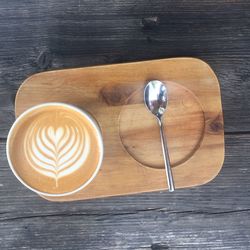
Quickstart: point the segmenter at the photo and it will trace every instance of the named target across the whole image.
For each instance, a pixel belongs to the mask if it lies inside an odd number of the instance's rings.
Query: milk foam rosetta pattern
[[[49,114],[47,113],[43,115],[29,126],[25,137],[24,144],[25,157],[32,168],[41,174],[53,178],[55,181],[55,186],[58,187],[60,178],[71,174],[81,167],[87,159],[90,148],[90,138],[89,133],[82,123],[73,116],[59,110],[56,114]]]

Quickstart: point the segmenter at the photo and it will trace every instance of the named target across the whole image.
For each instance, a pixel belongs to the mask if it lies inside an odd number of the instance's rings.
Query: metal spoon
[[[168,95],[166,86],[160,81],[156,80],[152,80],[154,81],[149,81],[144,90],[144,101],[146,106],[151,113],[156,117],[160,127],[160,134],[163,154],[164,160],[167,179],[169,191],[172,192],[175,190],[173,178],[170,163],[169,156],[166,139],[164,135],[164,131],[162,121],[162,117],[166,109],[168,102]]]

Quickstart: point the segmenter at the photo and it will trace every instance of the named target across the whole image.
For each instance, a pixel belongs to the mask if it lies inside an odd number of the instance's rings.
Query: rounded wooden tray
[[[159,129],[154,117],[145,109],[143,102],[143,88],[148,80],[157,79],[166,83],[169,90],[169,105],[164,119],[164,123],[169,144],[172,167],[176,188],[192,187],[203,184],[213,179],[221,169],[224,158],[224,134],[220,90],[218,80],[209,65],[198,59],[190,58],[174,58],[140,62],[92,67],[73,69],[60,70],[36,74],[27,79],[21,86],[17,94],[15,106],[17,116],[28,108],[40,103],[49,102],[63,102],[75,105],[92,113],[99,123],[103,132],[105,151],[104,160],[100,171],[95,179],[84,189],[73,195],[57,198],[43,197],[53,201],[65,201],[86,199],[153,191],[167,189],[165,172],[163,165],[159,137]]]

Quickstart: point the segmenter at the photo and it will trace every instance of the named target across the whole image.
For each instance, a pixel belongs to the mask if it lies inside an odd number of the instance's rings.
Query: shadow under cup
[[[101,131],[99,125],[91,115],[84,111],[71,105],[62,103],[45,103],[33,107],[27,110],[21,115],[17,119],[9,131],[6,148],[7,156],[9,164],[13,172],[20,182],[33,191],[41,195],[50,196],[65,196],[76,192],[87,186],[96,176],[100,168],[103,158],[103,143]]]

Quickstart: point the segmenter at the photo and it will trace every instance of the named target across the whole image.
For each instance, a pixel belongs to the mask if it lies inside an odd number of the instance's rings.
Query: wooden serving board
[[[100,171],[96,178],[83,190],[73,195],[58,198],[43,197],[53,201],[69,201],[153,191],[167,189],[166,179],[160,144],[159,130],[156,120],[146,109],[143,103],[143,89],[148,80],[157,79],[166,83],[169,91],[169,102],[168,109],[164,118],[164,123],[167,136],[171,162],[176,188],[192,187],[206,183],[213,179],[219,172],[222,166],[224,158],[224,133],[220,89],[218,80],[209,65],[199,59],[191,58],[176,58],[139,62],[53,71],[36,74],[24,81],[17,94],[15,106],[16,116],[34,105],[46,102],[63,102],[75,105],[92,113],[99,123],[103,133],[105,151],[104,160]]]

